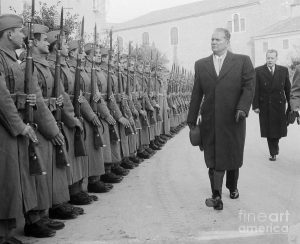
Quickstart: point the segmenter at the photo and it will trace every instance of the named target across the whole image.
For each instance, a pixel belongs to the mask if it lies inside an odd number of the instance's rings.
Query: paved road
[[[97,243],[178,243],[233,244],[237,243],[256,244],[283,244],[288,243],[288,238],[295,240],[292,243],[300,243],[300,147],[300,128],[297,124],[289,127],[289,137],[284,139],[280,143],[280,154],[277,162],[269,162],[268,157],[268,152],[266,140],[260,138],[258,120],[256,114],[251,114],[248,120],[244,165],[241,170],[239,184],[240,198],[236,200],[231,200],[225,188],[223,193],[224,211],[218,212],[205,206],[204,201],[210,194],[208,176],[201,152],[189,144],[187,127],[174,138],[169,141],[161,151],[135,169],[119,184],[110,192],[105,194],[99,194],[99,201],[88,206],[84,207],[86,214],[74,220],[67,221],[65,229],[58,231],[56,237],[42,240],[22,238],[27,243],[66,243],[70,244]],[[255,230],[265,230],[264,234]],[[296,242],[296,233],[299,237]]]

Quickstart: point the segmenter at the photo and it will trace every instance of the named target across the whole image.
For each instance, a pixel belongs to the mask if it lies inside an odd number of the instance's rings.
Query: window
[[[233,19],[233,24],[234,24],[233,28],[234,32],[239,32],[240,30],[239,15],[238,14],[234,14]]]
[[[171,45],[177,45],[178,43],[178,31],[177,27],[173,27],[172,29],[171,27],[170,37],[171,35]]]
[[[268,48],[268,42],[263,42],[263,51],[264,53],[267,52]]]
[[[245,18],[240,18],[240,14],[237,13],[232,15],[231,20],[230,19],[227,23],[227,29],[231,32],[245,32],[246,30],[246,25]]]
[[[142,41],[143,45],[149,45],[149,33],[148,32],[144,32],[142,35]]]
[[[283,49],[288,49],[289,47],[289,40],[288,39],[284,39],[283,42]]]
[[[240,19],[240,24],[241,32],[245,32],[245,19],[243,18]]]

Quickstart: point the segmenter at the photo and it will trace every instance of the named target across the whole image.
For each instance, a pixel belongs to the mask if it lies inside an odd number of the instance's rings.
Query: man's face
[[[15,48],[16,49],[20,49],[22,47],[23,41],[23,40],[25,36],[23,32],[23,29],[21,28],[16,28],[13,30],[12,28],[9,33],[11,42],[14,44]]]
[[[221,55],[225,53],[229,46],[229,42],[225,37],[225,33],[222,31],[215,31],[212,36],[211,41],[211,46],[213,53],[217,55]]]
[[[47,35],[45,34],[41,34],[40,40],[36,39],[35,38],[35,43],[36,47],[38,50],[40,54],[48,54],[49,52],[49,42],[47,40]]]
[[[62,48],[61,53],[63,57],[67,57],[68,55],[68,45],[65,38],[63,38],[62,43]]]
[[[130,61],[129,63],[129,67],[127,68],[131,71],[134,71],[134,61]]]
[[[95,51],[95,62],[99,64],[100,62],[101,64],[101,53],[100,48],[96,48]]]
[[[106,63],[107,65],[108,61],[108,55],[103,55],[102,58],[102,62]]]
[[[266,54],[266,59],[267,65],[268,67],[272,67],[276,64],[277,60],[277,56],[275,52],[271,52]]]

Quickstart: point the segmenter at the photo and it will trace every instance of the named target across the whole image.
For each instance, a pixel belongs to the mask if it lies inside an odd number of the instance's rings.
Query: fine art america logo
[[[286,210],[285,212],[275,213],[268,213],[264,212],[254,213],[247,212],[244,210],[240,210],[238,216],[239,214],[239,222],[240,220],[239,231],[241,233],[249,233],[282,234],[288,234],[289,230],[289,224],[288,222],[290,213]]]

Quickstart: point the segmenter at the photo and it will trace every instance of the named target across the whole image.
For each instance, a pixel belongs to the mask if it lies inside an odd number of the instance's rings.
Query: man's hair
[[[215,31],[222,32],[224,33],[225,37],[226,40],[229,41],[230,41],[231,35],[228,29],[224,28],[216,28]]]
[[[266,57],[267,55],[267,54],[271,53],[275,53],[277,58],[278,56],[278,51],[274,49],[268,49],[266,53]]]

